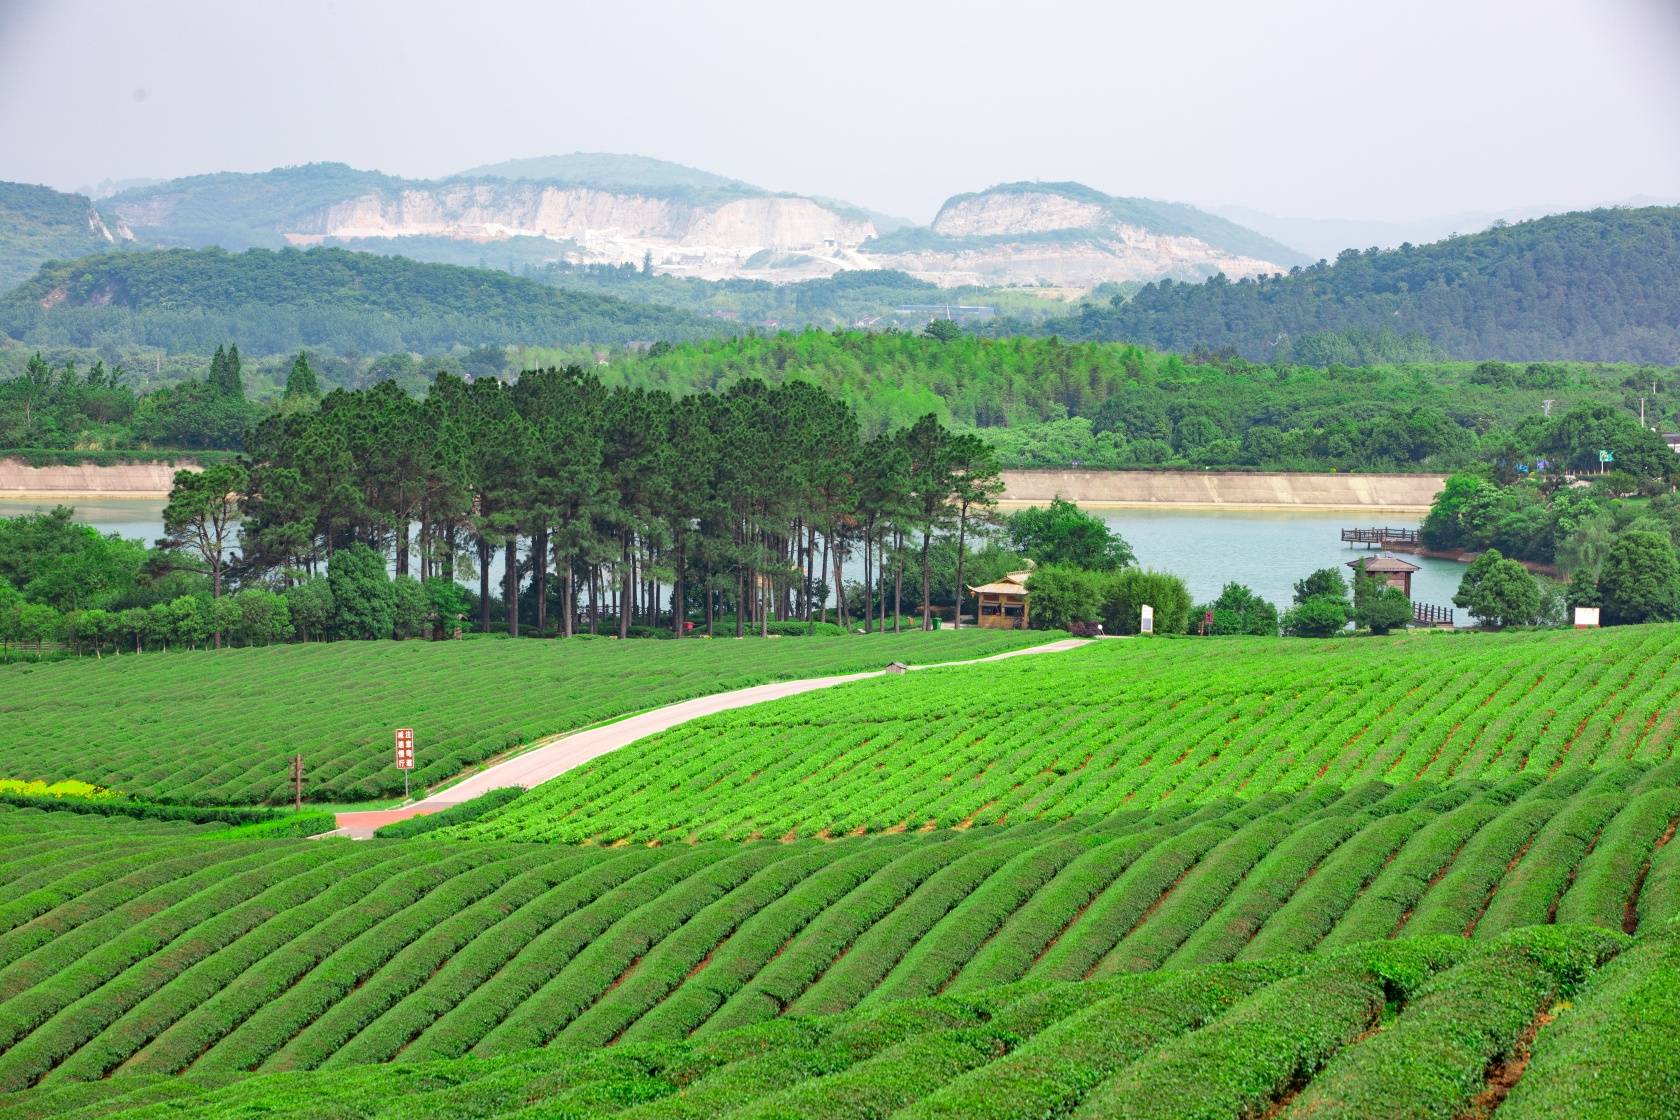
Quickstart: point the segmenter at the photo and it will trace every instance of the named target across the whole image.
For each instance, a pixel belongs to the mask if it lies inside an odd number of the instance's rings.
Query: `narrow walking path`
[[[418,802],[393,810],[338,813],[336,830],[323,835],[366,839],[379,827],[416,816],[441,811],[501,787],[520,786],[528,789],[558,776],[598,756],[696,718],[845,683],[886,675],[889,668],[865,672],[768,683],[673,703],[605,725],[560,735],[435,793]],[[1091,644],[1088,639],[1065,639],[975,659],[908,666],[911,671],[980,664],[1026,655],[1065,651]]]

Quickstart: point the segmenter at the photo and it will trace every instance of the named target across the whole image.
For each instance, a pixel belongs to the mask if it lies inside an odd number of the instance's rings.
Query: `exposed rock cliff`
[[[601,155],[575,155],[497,164],[445,181],[413,181],[331,164],[279,169],[257,175],[219,174],[154,185],[114,195],[105,208],[145,237],[167,244],[250,246],[345,244],[403,253],[402,238],[426,238],[485,244],[521,239],[521,253],[576,263],[639,264],[648,257],[658,271],[711,279],[748,278],[786,281],[830,275],[843,269],[895,268],[944,285],[1052,284],[1084,288],[1107,281],[1199,278],[1221,271],[1235,277],[1280,270],[1300,259],[1282,246],[1190,206],[1111,197],[1077,184],[1009,184],[948,200],[931,226],[883,233],[868,213],[843,203],[783,194],[660,161]]]
[[[1114,280],[1200,279],[1221,271],[1232,278],[1281,271],[1300,260],[1298,254],[1223,220],[1185,205],[1109,197],[1077,184],[1008,184],[946,201],[928,231],[886,237],[863,248],[874,261],[944,285],[975,284],[997,285],[1044,284],[1085,288]]]

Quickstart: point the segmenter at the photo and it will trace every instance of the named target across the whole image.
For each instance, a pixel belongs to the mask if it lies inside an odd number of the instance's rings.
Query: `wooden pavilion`
[[[1411,585],[1412,573],[1420,570],[1420,566],[1391,555],[1379,555],[1349,562],[1347,566],[1354,569],[1357,577],[1361,564],[1366,575],[1384,581],[1388,586],[1400,588],[1410,600],[1412,596]]]
[[[1026,587],[1031,571],[1008,572],[1001,580],[978,586],[971,586],[967,589],[978,597],[977,622],[981,628],[1014,629],[1026,628],[1029,623],[1029,593]]]

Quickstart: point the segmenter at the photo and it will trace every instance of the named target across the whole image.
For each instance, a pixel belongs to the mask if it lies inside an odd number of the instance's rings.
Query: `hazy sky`
[[[1280,214],[1382,219],[1680,194],[1680,0],[1234,0],[917,3],[784,3],[328,2],[0,0],[0,177],[75,189],[109,178],[172,176],[330,160],[424,178],[506,158],[575,151],[632,152],[684,162],[775,189],[830,195],[925,222],[947,195],[1013,179],[1075,179],[1112,193],[1255,207]]]

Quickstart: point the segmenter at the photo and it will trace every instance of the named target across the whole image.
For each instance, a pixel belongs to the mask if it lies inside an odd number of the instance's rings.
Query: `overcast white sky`
[[[1289,215],[1394,219],[1535,205],[1581,205],[1642,195],[1680,199],[1680,0],[1272,0],[867,2],[626,3],[292,0],[285,3],[0,0],[0,177],[77,190],[104,178],[159,177],[330,160],[423,178],[507,158],[574,151],[630,152],[676,160],[776,189],[830,195],[925,222],[948,195],[1014,179],[1075,179],[1112,193],[1251,207]]]

